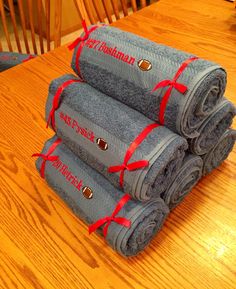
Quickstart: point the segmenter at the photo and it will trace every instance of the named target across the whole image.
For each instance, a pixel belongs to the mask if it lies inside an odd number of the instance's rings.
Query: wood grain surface
[[[89,237],[86,225],[73,215],[66,206],[38,175],[31,154],[40,151],[46,139],[52,136],[54,132],[45,129],[44,110],[48,87],[51,80],[63,74],[72,72],[70,65],[71,54],[65,46],[0,74],[0,191],[0,289],[31,288],[61,289],[82,288],[114,289],[127,288],[144,288],[148,289],[163,288],[236,288],[236,150],[233,151],[228,159],[210,175],[202,179],[181,205],[172,212],[160,233],[146,250],[138,256],[130,259],[122,258],[107,246],[103,238],[94,234]],[[236,12],[232,3],[219,0],[163,0],[119,21],[113,25],[149,38],[157,42],[195,53],[199,56],[218,62],[228,70],[227,97],[236,103],[236,56],[235,52],[236,40]]]

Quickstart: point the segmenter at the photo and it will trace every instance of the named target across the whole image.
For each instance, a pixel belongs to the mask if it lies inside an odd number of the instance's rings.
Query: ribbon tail
[[[68,45],[68,49],[71,50],[75,49],[75,48],[79,43],[81,41],[80,38],[81,37],[78,38],[72,42],[72,43]]]
[[[161,125],[164,125],[164,118],[165,112],[169,97],[173,88],[173,86],[170,86],[163,97],[161,101],[160,108],[159,117],[159,121]]]
[[[107,222],[107,218],[102,218],[104,219],[101,219],[97,221],[89,226],[89,234],[93,233],[95,231],[100,227],[106,223]]]
[[[43,160],[40,171],[41,176],[44,180],[45,176],[45,172],[46,162],[47,161]]]
[[[122,170],[120,174],[120,185],[123,189],[124,179],[124,170]]]
[[[52,115],[52,112],[50,112],[49,116],[47,121],[46,128],[48,128],[50,124]]]
[[[129,170],[130,171],[139,169],[149,166],[149,161],[145,160],[139,160],[141,161],[134,162],[130,164],[127,165],[127,170]]]
[[[176,83],[175,85],[175,89],[177,89],[180,93],[185,94],[187,90],[187,86],[185,86],[185,85],[180,83]]]
[[[82,22],[82,26],[84,30],[85,34],[89,33],[88,32],[87,24],[86,23],[85,19],[83,19]]]
[[[111,166],[113,167],[109,167],[108,170],[109,173],[115,173],[120,171],[124,168],[121,166]]]
[[[42,155],[43,154],[36,153],[32,154],[31,158],[32,157],[41,157]]]
[[[108,232],[108,228],[111,222],[112,221],[110,221],[106,223],[103,229],[103,234],[106,239],[106,237]]]
[[[131,221],[125,218],[121,217],[117,217],[113,220],[120,225],[124,226],[128,228],[130,228],[132,223],[131,222]]]
[[[171,81],[170,83],[170,80],[164,80],[160,82],[156,85],[154,87],[151,92],[153,92],[160,88],[162,88],[166,86],[170,85]]]

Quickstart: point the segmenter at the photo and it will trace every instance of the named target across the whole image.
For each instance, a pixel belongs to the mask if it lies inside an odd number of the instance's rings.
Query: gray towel
[[[201,178],[202,174],[203,161],[202,161],[201,157],[195,155],[189,154],[187,154],[184,159],[182,166],[179,170],[177,175],[174,180],[167,189],[162,195],[161,197],[163,198],[165,202],[168,206],[170,210],[174,209],[185,197],[188,194]]]
[[[208,174],[214,169],[220,165],[228,156],[233,149],[236,139],[236,130],[230,129],[224,133],[212,149],[206,154],[202,156],[203,162],[204,162],[203,169],[203,175],[207,175]]]
[[[121,191],[112,186],[104,177],[87,165],[77,157],[61,142],[50,156],[59,156],[58,160],[47,161],[45,167],[45,178],[47,182],[72,210],[78,216],[88,224],[92,224],[101,219],[107,216],[111,216],[117,204],[124,195]],[[130,199],[115,217],[124,218],[131,221],[131,226],[128,228],[113,221],[111,222],[107,232],[106,239],[109,245],[116,251],[125,256],[132,256],[142,251],[161,228],[168,213],[168,209],[162,200],[160,199],[143,203]],[[43,149],[42,154],[46,154],[51,146],[58,137],[54,137],[47,141]],[[36,166],[39,172],[43,161],[40,156],[36,162]],[[96,230],[102,235],[102,226]]]
[[[234,117],[236,113],[236,109],[232,103],[226,99],[223,99],[217,106],[213,112],[205,120],[199,129],[200,133],[198,137],[189,140],[189,148],[192,153],[199,155],[203,155],[210,151],[218,142],[221,136],[231,125]]]
[[[82,78],[97,89],[139,111],[154,121],[159,120],[160,112],[160,103],[165,93],[170,86],[157,89],[154,93],[151,92],[156,84],[164,80],[172,80],[182,63],[194,55],[186,53],[164,45],[158,44],[130,33],[125,32],[113,27],[107,26],[103,26],[92,32],[84,43],[81,54],[79,58],[79,72],[76,62],[76,56],[79,44],[75,49],[72,61],[72,67],[76,73],[80,73]],[[190,138],[198,136],[199,132],[198,130],[204,120],[213,110],[215,106],[223,96],[226,84],[226,73],[223,68],[212,62],[201,59],[199,59],[190,63],[187,67],[181,74],[177,82],[187,86],[187,91],[183,93],[173,87],[166,109],[164,117],[164,124],[173,131]]]
[[[20,64],[25,61],[34,57],[34,55],[17,53],[13,52],[0,52],[0,72],[2,72],[19,64]]]
[[[55,114],[55,124],[57,134],[70,149],[84,161],[101,173],[118,188],[123,188],[124,192],[128,193],[134,198],[145,201],[158,196],[163,192],[174,177],[180,167],[187,148],[187,144],[186,140],[163,126],[159,126],[151,131],[143,142],[138,147],[128,162],[128,164],[141,160],[145,160],[149,161],[149,166],[135,170],[124,170],[124,185],[120,186],[120,171],[114,173],[108,172],[108,168],[112,166],[122,165],[127,151],[130,145],[146,126],[153,124],[153,122],[140,113],[132,109],[118,101],[107,96],[85,83],[73,83],[66,87],[60,97],[60,104]],[[47,120],[52,106],[53,98],[59,86],[69,79],[77,79],[72,75],[65,75],[53,81],[50,86],[48,99],[46,106],[46,118]]]

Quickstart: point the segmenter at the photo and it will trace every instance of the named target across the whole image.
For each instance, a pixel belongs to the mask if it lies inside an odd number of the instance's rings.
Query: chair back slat
[[[27,6],[29,22],[30,27],[31,37],[33,48],[34,53],[36,54],[38,53],[36,44],[36,40],[34,24],[33,9],[33,5],[32,0],[27,0]]]
[[[128,16],[128,9],[127,4],[127,0],[121,0],[121,4],[124,15],[124,16]]]
[[[142,8],[143,8],[147,6],[146,0],[142,0],[140,1],[141,7]]]
[[[96,21],[92,12],[92,9],[91,4],[89,0],[85,0],[81,2],[84,2],[85,10],[84,16],[82,13],[82,19],[85,19],[86,21],[86,23],[92,24],[96,23]]]
[[[119,7],[117,3],[117,0],[111,0],[112,7],[117,21],[118,20],[120,19]]]
[[[23,3],[22,0],[18,0],[18,8],[20,17],[21,25],[21,26],[23,37],[25,48],[27,53],[30,53],[30,50],[28,40],[26,26],[26,22],[25,15],[23,7]]]
[[[62,0],[53,0],[53,7],[51,1],[52,0],[0,0],[0,24],[3,28],[4,39],[1,39],[0,46],[0,50],[7,50],[12,51],[14,50],[25,53],[43,54],[46,51],[51,51],[51,41],[54,41],[54,47],[61,46],[62,11]],[[98,22],[107,22],[111,23],[130,13],[135,12],[139,9],[145,7],[150,4],[150,1],[142,0],[73,0],[76,9],[77,9],[79,17],[78,18],[86,20],[87,25],[94,24]],[[52,23],[52,13],[54,13],[54,23]],[[8,6],[9,13],[7,12],[6,6]]]
[[[112,15],[111,11],[108,7],[108,1],[110,0],[102,0],[103,7],[107,18],[109,23],[110,23],[114,22],[112,20]]]
[[[2,22],[3,28],[7,43],[9,51],[11,51],[12,53],[13,50],[10,38],[10,35],[8,30],[6,18],[3,2],[3,0],[0,0],[0,14]]]
[[[96,22],[91,12],[91,10],[87,1],[85,0],[74,0],[74,3],[78,13],[81,19],[84,19],[86,21],[87,25],[89,25]]]
[[[147,6],[147,0],[129,0],[131,1],[125,0],[74,0],[75,5],[78,12],[82,19],[89,19],[86,23],[90,23],[94,24],[98,22],[107,22],[111,23],[119,19],[124,16],[128,16],[129,13],[135,12],[139,9]],[[82,8],[86,13],[81,13]]]
[[[62,8],[62,0],[56,0],[55,7],[56,5],[55,19],[54,32],[55,30],[54,37],[54,48],[56,48],[60,46],[61,44],[61,32]]]
[[[136,0],[131,0],[131,4],[133,12],[136,12],[137,10],[137,5]]]
[[[42,0],[37,0],[37,10],[38,26],[38,31],[39,37],[40,49],[42,54],[44,53],[44,49],[43,34],[43,22],[42,24],[43,19]]]
[[[20,41],[20,40],[17,27],[15,12],[13,1],[14,0],[8,0],[8,4],[9,6],[11,19],[13,27],[14,34],[17,46],[19,52],[22,52]]]
[[[97,16],[99,21],[102,22],[104,22],[104,18],[103,17],[102,12],[99,8],[97,4],[97,0],[92,0],[92,3]]]
[[[50,0],[45,0],[45,17],[46,27],[46,31],[47,47],[47,51],[50,51],[51,49],[50,40],[51,42],[51,35],[50,31],[51,33],[50,20],[50,11],[51,9],[50,4]]]

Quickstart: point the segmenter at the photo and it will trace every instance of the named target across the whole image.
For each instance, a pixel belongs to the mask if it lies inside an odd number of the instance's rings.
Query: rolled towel
[[[197,183],[200,179],[202,175],[202,171],[203,163],[202,158],[196,155],[188,154],[187,154],[184,159],[182,166],[179,170],[177,175],[173,181],[167,189],[161,196],[169,208],[171,210],[175,208],[185,197],[192,189]]]
[[[204,121],[199,129],[200,134],[197,138],[189,139],[189,148],[192,153],[199,155],[203,155],[210,151],[218,142],[220,138],[224,133],[231,125],[234,117],[236,113],[236,109],[232,103],[226,99],[223,99],[217,106],[213,112]]]
[[[50,86],[49,90],[49,94],[46,106],[46,118],[55,130],[57,134],[70,149],[83,160],[101,173],[117,187],[122,188],[124,192],[128,193],[134,198],[145,201],[158,196],[163,192],[174,177],[180,167],[187,148],[187,144],[186,140],[168,129],[153,122],[140,113],[119,102],[114,99],[107,96],[85,83],[81,83],[74,75],[65,75],[53,81]]]
[[[17,65],[27,61],[35,57],[34,55],[17,53],[13,52],[0,52],[0,72],[2,72]]]
[[[125,32],[113,27],[107,26],[96,25],[91,27],[87,30],[84,26],[86,32],[68,47],[71,49],[75,48],[71,66],[78,75],[91,85],[106,94],[116,99],[141,112],[149,118],[166,126],[173,131],[190,138],[198,136],[199,132],[198,130],[204,120],[213,110],[215,106],[221,99],[224,93],[226,84],[226,73],[224,69],[215,63],[198,58],[193,55],[164,45],[158,44],[133,34]]]
[[[202,156],[203,162],[203,175],[207,175],[208,174],[214,169],[220,165],[228,156],[233,149],[236,139],[236,130],[230,129],[224,133],[212,149],[206,154]]]
[[[43,149],[41,154],[34,154],[39,157],[36,162],[36,168],[40,171],[41,175],[47,182],[72,210],[78,216],[89,225],[89,232],[97,231],[101,234],[103,233],[109,245],[116,251],[125,256],[132,256],[142,251],[161,228],[168,213],[168,209],[162,200],[158,199],[144,203],[132,200],[130,196],[121,192],[113,186],[100,174],[94,170],[73,154],[56,136],[47,141]]]

